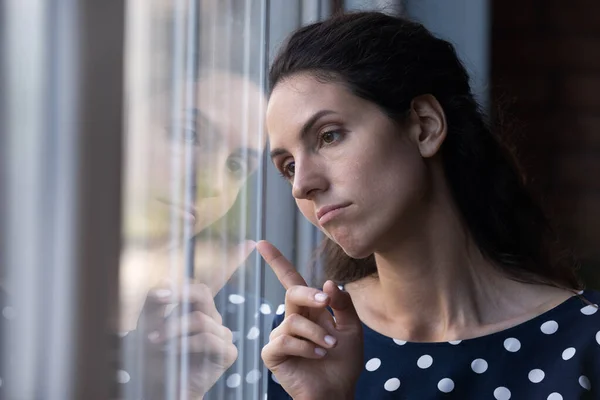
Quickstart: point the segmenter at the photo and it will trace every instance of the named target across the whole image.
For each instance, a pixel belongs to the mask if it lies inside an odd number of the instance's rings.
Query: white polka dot
[[[558,330],[558,324],[555,320],[551,320],[542,324],[540,329],[543,333],[548,335],[553,334]]]
[[[544,378],[545,377],[545,373],[540,369],[534,369],[529,372],[528,376],[529,380],[533,383],[537,383],[541,382]]]
[[[516,352],[520,350],[521,346],[521,344],[519,340],[515,338],[507,338],[504,342],[504,346],[507,351],[512,352]]]
[[[509,400],[511,397],[511,392],[505,387],[499,387],[494,390],[494,395],[495,399],[500,400]]]
[[[598,331],[596,335],[596,340],[599,345],[600,345],[600,331]]]
[[[239,331],[232,331],[232,341],[233,343],[237,342],[240,338],[241,334]]]
[[[252,340],[256,339],[258,338],[260,334],[260,330],[256,327],[251,327],[248,332],[247,335],[247,339]]]
[[[280,315],[284,314],[285,310],[285,306],[284,304],[281,304],[277,307],[276,311],[276,315]]]
[[[131,332],[129,331],[124,331],[122,332],[118,332],[117,335],[122,338],[126,336]]]
[[[2,313],[5,319],[6,318],[7,320],[11,320],[15,318],[16,317],[16,313],[13,307],[9,306],[7,306],[3,308]]]
[[[565,349],[562,354],[563,361],[564,360],[568,360],[572,358],[575,354],[576,353],[576,349],[572,347]]]
[[[389,379],[385,382],[384,387],[385,390],[390,392],[395,391],[400,387],[400,380],[397,378],[393,378]]]
[[[488,368],[488,363],[483,359],[476,359],[471,363],[471,367],[474,372],[480,374],[485,372]]]
[[[547,400],[563,400],[563,396],[556,392],[552,393],[547,397]]]
[[[404,345],[408,342],[403,340],[397,339],[393,339],[394,343],[396,343],[398,345]]]
[[[241,378],[240,374],[236,373],[235,373],[231,375],[226,379],[226,385],[230,388],[234,388],[239,386],[241,382]]]
[[[117,370],[116,375],[116,381],[121,384],[124,384],[130,381],[130,376],[126,371],[122,370]]]
[[[584,389],[589,390],[591,389],[591,385],[590,380],[585,376],[583,375],[579,377],[579,383]]]
[[[461,340],[455,340],[453,341],[452,341],[447,342],[453,345],[457,345],[461,343],[463,341]]]
[[[272,381],[278,384],[280,384],[280,382],[279,382],[274,374],[271,374],[271,377]]]
[[[255,383],[259,381],[261,377],[261,373],[259,370],[255,369],[254,369],[247,373],[247,374],[245,378],[246,382],[251,384]]]
[[[454,383],[451,379],[447,378],[442,378],[438,383],[438,388],[441,392],[446,393],[447,393],[451,392],[454,388]]]
[[[595,314],[598,310],[598,306],[596,305],[589,305],[587,306],[586,306],[581,309],[581,313],[582,313],[585,315],[591,315]]]
[[[262,314],[266,315],[271,314],[272,311],[270,306],[271,305],[264,303],[260,306],[259,310]]]
[[[237,294],[230,294],[228,298],[231,303],[236,304],[241,304],[245,302],[245,300],[244,296]]]
[[[433,358],[429,355],[423,355],[418,359],[417,364],[421,369],[425,369],[429,368],[432,364],[433,362]]]
[[[584,292],[584,290],[581,290],[577,292],[578,295],[582,295]]]
[[[369,360],[365,365],[366,370],[371,372],[377,370],[381,365],[381,360],[378,358],[373,358]]]

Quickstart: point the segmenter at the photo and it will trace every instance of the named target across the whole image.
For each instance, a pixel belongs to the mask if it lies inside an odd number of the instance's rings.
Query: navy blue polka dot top
[[[467,399],[526,400],[545,399],[549,400],[600,399],[600,305],[600,291],[584,291],[578,296],[573,296],[558,306],[530,320],[508,329],[488,335],[467,340],[436,343],[407,342],[381,335],[363,324],[364,344],[364,368],[356,387],[355,399]],[[269,372],[268,400],[281,400],[290,398]],[[284,316],[277,316],[273,326],[280,324]]]

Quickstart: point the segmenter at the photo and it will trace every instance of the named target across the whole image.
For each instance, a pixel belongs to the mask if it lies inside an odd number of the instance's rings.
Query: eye
[[[186,128],[184,131],[184,141],[192,145],[199,145],[199,140],[198,135],[195,129],[190,128]]]
[[[173,141],[178,140],[182,143],[187,143],[196,146],[200,145],[199,136],[196,130],[192,127],[186,126],[180,127],[180,132],[178,133],[174,126],[170,126],[165,128],[168,138]]]
[[[231,156],[227,159],[226,164],[227,170],[235,177],[238,179],[245,177],[247,167],[245,161],[242,157],[238,156]]]
[[[322,133],[320,137],[320,141],[325,145],[329,145],[334,143],[335,142],[340,140],[342,135],[342,132],[337,130],[329,130],[331,131],[326,131]]]
[[[291,161],[291,162],[284,164],[281,169],[281,174],[284,178],[285,179],[292,179],[295,173],[295,162]]]

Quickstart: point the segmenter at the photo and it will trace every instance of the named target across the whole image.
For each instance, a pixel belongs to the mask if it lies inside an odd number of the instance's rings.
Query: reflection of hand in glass
[[[139,327],[149,344],[147,354],[148,379],[155,382],[164,380],[165,371],[155,366],[161,365],[166,352],[174,352],[179,356],[182,350],[180,338],[187,337],[188,351],[187,391],[189,399],[201,399],[237,358],[237,349],[233,343],[233,336],[231,330],[224,326],[222,318],[215,306],[213,297],[222,287],[237,268],[248,256],[255,246],[254,242],[249,241],[239,246],[235,246],[235,251],[229,252],[226,265],[222,264],[223,273],[211,278],[211,285],[197,284],[189,285],[188,308],[189,313],[185,313],[180,305],[165,317],[167,307],[183,303],[184,295],[180,293],[174,293],[169,289],[157,289],[149,295],[142,311]]]

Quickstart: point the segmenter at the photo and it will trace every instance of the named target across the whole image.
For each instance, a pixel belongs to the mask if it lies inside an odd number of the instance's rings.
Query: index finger
[[[282,254],[277,248],[270,243],[264,240],[257,242],[256,248],[263,258],[270,266],[283,286],[286,290],[293,286],[299,285],[304,286],[309,286],[295,268]]]

